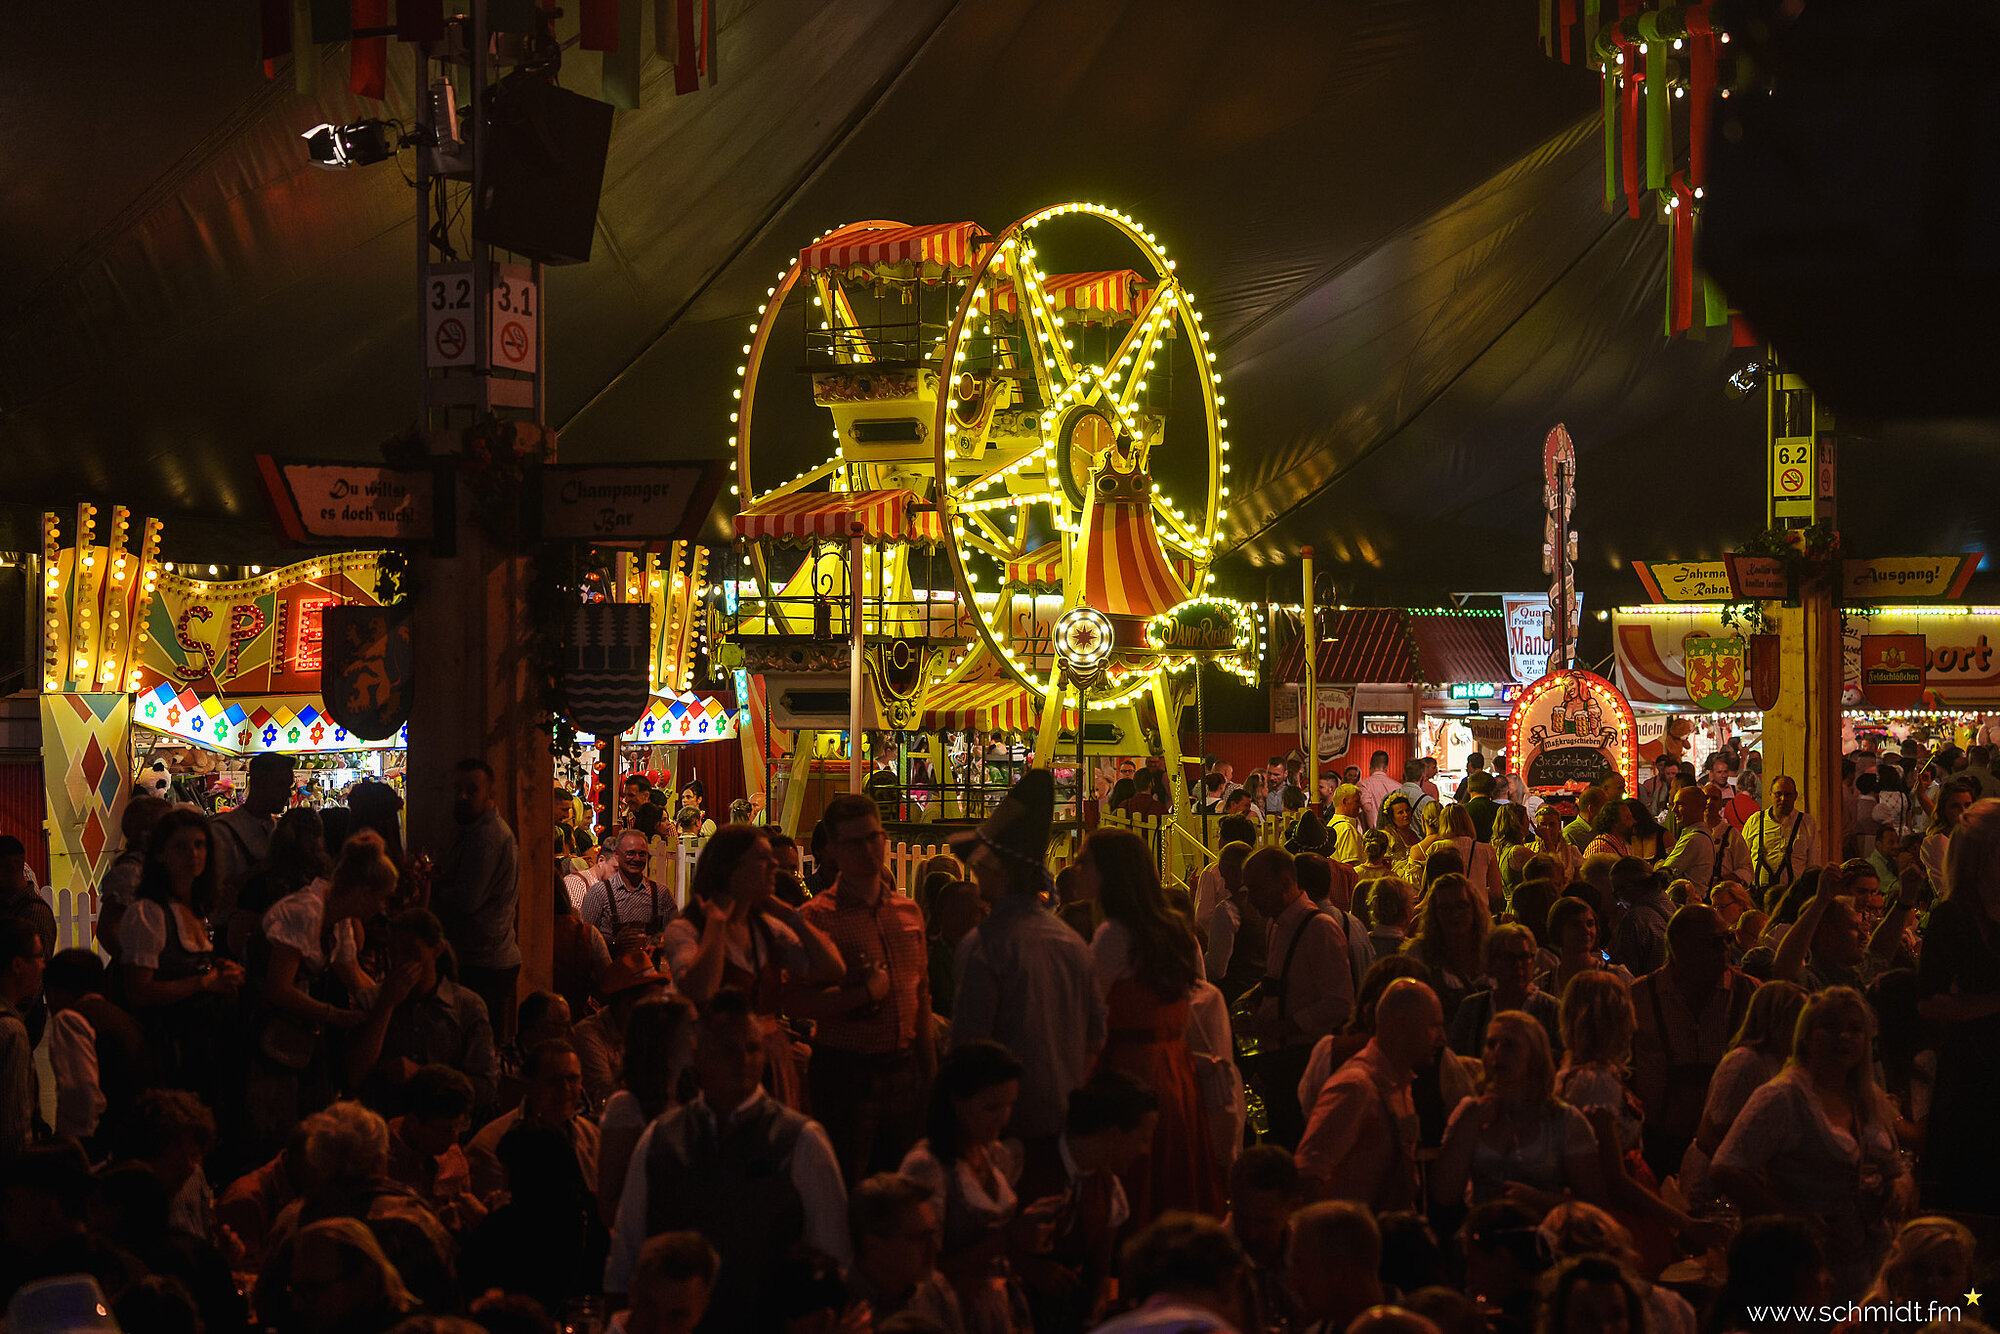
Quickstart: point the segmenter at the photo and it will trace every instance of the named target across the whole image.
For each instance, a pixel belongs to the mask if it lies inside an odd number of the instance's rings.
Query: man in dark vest
[[[623,1305],[641,1249],[649,1236],[690,1229],[709,1239],[722,1260],[702,1327],[706,1330],[769,1329],[782,1323],[774,1307],[775,1277],[786,1252],[800,1241],[846,1265],[850,1258],[846,1193],[831,1143],[820,1125],[770,1099],[761,1086],[765,1058],[761,1031],[742,992],[724,988],[710,1001],[699,1022],[692,1070],[699,1092],[696,1098],[653,1123],[642,1135],[632,1155],[614,1229],[604,1285],[615,1304]]]

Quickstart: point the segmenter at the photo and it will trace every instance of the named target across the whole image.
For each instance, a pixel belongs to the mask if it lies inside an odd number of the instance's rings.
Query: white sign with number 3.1
[[[528,265],[495,264],[486,323],[490,342],[490,366],[533,374],[539,367],[540,292]],[[471,264],[435,265],[428,279],[424,299],[426,365],[433,369],[473,366],[474,295]]]

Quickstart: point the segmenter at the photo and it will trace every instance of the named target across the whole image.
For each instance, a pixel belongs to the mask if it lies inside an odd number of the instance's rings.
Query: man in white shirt
[[[1370,756],[1370,772],[1359,784],[1360,810],[1367,827],[1371,829],[1377,827],[1382,804],[1390,794],[1398,790],[1400,786],[1388,772],[1389,757],[1386,751],[1377,750]]]
[[[760,1085],[766,1059],[761,1030],[742,993],[726,989],[715,997],[699,1021],[692,1070],[699,1093],[693,1100],[661,1117],[643,1132],[632,1154],[613,1230],[604,1287],[615,1299],[630,1291],[639,1252],[650,1235],[691,1229],[709,1239],[722,1259],[708,1311],[717,1328],[770,1329],[782,1324],[773,1302],[778,1267],[787,1251],[801,1242],[847,1266],[851,1258],[846,1192],[831,1142],[819,1124],[771,1100]]]
[[[620,952],[619,935],[628,935],[627,946],[641,942],[628,938],[642,934],[650,942],[658,943],[667,925],[679,915],[672,895],[646,875],[650,854],[649,842],[643,833],[629,829],[619,834],[614,842],[616,870],[587,888],[579,908],[580,919],[600,931],[613,955]]]
[[[1819,864],[1816,824],[1811,815],[1797,808],[1797,787],[1794,778],[1781,774],[1771,781],[1770,807],[1755,814],[1744,825],[1743,836],[1749,851],[1755,888],[1767,904],[1772,902],[1773,892],[1789,885],[1804,871]]]
[[[1261,1060],[1266,1088],[1262,1091],[1272,1133],[1279,1143],[1295,1144],[1304,1128],[1304,1115],[1293,1093],[1318,1038],[1336,1031],[1353,1009],[1354,989],[1345,931],[1307,898],[1299,886],[1293,856],[1281,848],[1267,847],[1252,855],[1245,864],[1244,877],[1253,906],[1270,921],[1265,978],[1255,1023],[1259,1038],[1270,1047]]]

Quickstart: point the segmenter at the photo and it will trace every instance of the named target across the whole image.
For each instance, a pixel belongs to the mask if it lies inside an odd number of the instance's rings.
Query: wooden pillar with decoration
[[[1765,381],[1767,425],[1767,521],[1808,556],[1796,586],[1797,605],[1771,609],[1780,637],[1780,694],[1775,708],[1765,713],[1763,790],[1760,794],[1768,808],[1770,783],[1781,774],[1797,783],[1800,807],[1812,816],[1819,831],[1818,857],[1823,864],[1839,864],[1843,840],[1840,768],[1844,679],[1844,642],[1837,600],[1841,569],[1838,534],[1815,545],[1812,533],[1830,531],[1837,522],[1835,421],[1800,376],[1775,367]]]
[[[519,995],[552,985],[554,864],[553,762],[549,729],[539,717],[540,684],[532,679],[527,647],[533,633],[527,599],[531,560],[499,546],[469,516],[458,525],[455,556],[413,556],[416,693],[409,722],[406,788],[409,847],[442,861],[459,832],[451,813],[453,771],[459,760],[477,756],[493,767],[499,815],[514,832],[519,852],[519,898],[516,928],[522,959]],[[463,479],[457,483],[458,514],[471,516],[472,502]]]

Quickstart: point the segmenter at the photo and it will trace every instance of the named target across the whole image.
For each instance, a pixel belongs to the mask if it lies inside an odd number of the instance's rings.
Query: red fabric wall
[[[42,765],[39,757],[32,760],[0,763],[0,833],[8,833],[20,838],[26,847],[28,864],[34,869],[37,884],[46,884],[48,876],[48,855],[44,836],[45,802]]]

